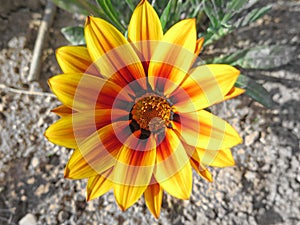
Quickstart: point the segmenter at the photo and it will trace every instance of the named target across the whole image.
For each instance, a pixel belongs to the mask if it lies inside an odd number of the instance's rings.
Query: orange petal
[[[124,86],[125,84],[140,78],[145,77],[145,73],[141,62],[139,58],[136,54],[132,47],[121,33],[113,26],[104,20],[99,18],[92,17],[88,17],[85,26],[85,34],[87,46],[89,52],[93,61],[102,74],[108,78],[112,76],[117,73],[127,81],[120,86]],[[146,88],[146,84],[144,84],[144,88]]]
[[[192,171],[189,159],[181,142],[176,134],[172,129],[168,129],[166,133],[164,138],[157,148],[157,153],[156,166],[154,172],[154,177],[164,190],[175,197],[182,199],[188,199],[190,195],[192,187]]]
[[[136,8],[133,13],[128,27],[128,37],[129,41],[134,43],[137,49],[138,49],[143,53],[144,60],[149,61],[154,50],[154,45],[151,44],[150,40],[161,40],[163,36],[163,32],[161,24],[159,18],[157,14],[151,5],[147,0],[142,0]]]
[[[213,182],[213,179],[211,174],[208,169],[203,166],[197,161],[192,158],[191,157],[190,162],[195,171],[203,178],[209,182]]]
[[[194,55],[195,55],[192,65],[193,64],[197,61],[199,55],[202,50],[202,49],[204,42],[204,37],[200,38],[196,41],[196,46]]]
[[[206,108],[218,102],[223,101],[225,97],[231,89],[235,83],[237,79],[240,72],[232,66],[226,65],[214,64],[197,67],[190,72],[190,76],[181,84],[181,89],[177,89],[176,91],[171,94],[170,99],[173,103],[177,110],[181,112],[188,112],[195,111]],[[188,94],[189,98],[182,94],[183,91]]]
[[[78,149],[75,150],[68,163],[65,170],[65,177],[76,179],[80,179],[93,176],[98,175],[115,165],[117,159],[116,158],[119,151],[122,147],[123,143],[121,143],[116,135],[117,132],[121,132],[124,128],[128,126],[128,122],[118,122],[114,125],[119,127],[117,128],[112,125],[111,124],[102,128],[93,134],[88,138],[84,141],[78,145]]]
[[[196,25],[194,19],[187,19],[179,22],[170,28],[163,37],[162,41],[158,45],[152,57],[149,66],[149,70],[148,74],[149,78],[149,82],[153,89],[162,92],[166,95],[170,93],[182,82],[194,61],[195,57],[194,53],[196,48]],[[173,82],[175,85],[166,87],[162,81],[157,79],[157,77],[164,78]]]
[[[103,174],[94,176],[95,177],[91,177],[88,179],[87,190],[87,201],[97,198],[101,196],[110,190],[113,186],[113,184],[108,178],[112,171],[112,169],[106,170]]]
[[[242,140],[234,128],[225,121],[218,117],[204,110],[190,113],[182,113],[178,115],[179,119],[177,119],[172,122],[173,128],[179,132],[181,136],[185,143],[189,145],[204,149],[215,150],[230,148],[242,142]]]
[[[74,109],[78,111],[87,111],[96,109],[107,108],[111,108],[115,100],[116,96],[118,96],[124,100],[131,101],[131,97],[128,96],[124,96],[127,93],[121,92],[125,94],[123,96],[119,95],[121,88],[116,84],[101,78],[85,74],[64,74],[55,76],[49,79],[49,85],[51,89],[61,102],[66,106],[70,108]]]
[[[63,117],[55,123],[53,124],[46,130],[45,135],[48,140],[58,145],[64,146],[68,148],[76,148],[79,142],[83,141],[85,139],[90,135],[100,128],[111,123],[111,110],[96,110],[94,111],[90,111],[88,112],[71,114]]]
[[[61,117],[69,115],[76,112],[77,111],[74,111],[70,108],[64,105],[61,105],[51,110],[51,112],[54,112],[55,113]]]
[[[200,38],[196,41],[195,55],[198,56],[200,53],[202,49],[204,42],[204,37]]]
[[[65,46],[58,49],[57,48],[56,55],[57,61],[61,68],[64,73],[83,73],[90,74],[98,76],[100,76],[100,75],[96,67],[95,67],[86,47],[80,46]]]
[[[163,194],[163,190],[161,187],[158,183],[154,183],[154,184],[149,185],[144,193],[144,196],[146,204],[151,213],[157,218],[159,217],[161,208]]]

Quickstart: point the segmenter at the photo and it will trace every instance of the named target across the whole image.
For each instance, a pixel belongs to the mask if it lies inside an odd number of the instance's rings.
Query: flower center
[[[132,117],[139,125],[142,129],[153,131],[157,131],[166,126],[169,122],[171,114],[172,107],[170,105],[164,98],[156,96],[148,96],[143,98],[136,102],[132,109],[131,114],[132,112]]]

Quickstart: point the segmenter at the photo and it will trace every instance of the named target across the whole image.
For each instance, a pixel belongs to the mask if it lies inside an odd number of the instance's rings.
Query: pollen
[[[137,101],[133,107],[131,112],[132,114],[132,118],[138,123],[141,128],[153,132],[157,131],[163,128],[169,124],[172,110],[172,108],[165,98],[164,100],[164,98],[157,96],[147,96]]]

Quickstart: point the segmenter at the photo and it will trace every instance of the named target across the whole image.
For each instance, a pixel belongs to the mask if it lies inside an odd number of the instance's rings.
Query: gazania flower
[[[230,148],[240,143],[241,139],[234,129],[226,122],[205,110],[210,106],[241,94],[244,90],[233,87],[239,74],[238,70],[228,65],[205,65],[192,67],[202,47],[203,39],[196,39],[196,28],[194,19],[181,20],[164,34],[157,14],[148,2],[143,0],[135,9],[129,25],[127,39],[114,27],[102,19],[91,17],[87,18],[85,28],[86,47],[78,46],[66,46],[57,50],[57,60],[64,73],[49,79],[49,86],[63,104],[52,111],[61,116],[61,119],[47,129],[45,135],[52,143],[75,149],[65,169],[65,177],[73,179],[88,178],[87,191],[87,200],[94,199],[113,189],[117,203],[123,211],[133,205],[143,194],[147,206],[153,215],[158,218],[164,192],[181,199],[189,199],[192,188],[192,167],[204,180],[213,181],[207,166],[223,167],[235,165]]]

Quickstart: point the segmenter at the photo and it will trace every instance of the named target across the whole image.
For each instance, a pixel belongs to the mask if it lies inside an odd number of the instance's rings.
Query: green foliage
[[[111,23],[115,25],[118,29],[124,33],[126,30],[126,28],[120,23],[121,19],[120,20],[119,15],[118,13],[113,6],[111,0],[96,0],[96,1],[101,10],[102,9],[105,15]]]
[[[254,100],[260,103],[264,106],[268,108],[274,108],[276,105],[272,98],[271,94],[261,85],[259,84],[254,80],[244,75],[240,74],[238,79],[235,85],[237,87],[242,88],[246,90],[245,94]]]
[[[204,6],[203,10],[209,19],[210,23],[206,33],[203,33],[200,35],[205,37],[205,41],[204,46],[211,44],[225,36],[238,28],[245,26],[255,21],[263,16],[272,8],[268,5],[258,9],[253,9],[249,12],[250,8],[256,1],[250,3],[246,0],[234,0],[230,1],[220,0],[204,0]]]
[[[65,27],[61,29],[62,34],[63,34],[66,39],[67,40],[73,45],[85,45],[86,43],[85,44],[84,32],[84,28],[82,27],[77,26],[73,27]]]
[[[203,4],[203,0],[192,0],[188,1],[178,0],[170,0],[168,1],[155,1],[154,7],[159,14],[161,15],[160,18],[164,31],[168,30],[170,27],[179,21],[183,18],[194,18],[198,16],[201,11]]]
[[[239,28],[250,24],[265,15],[271,8],[269,5],[259,8],[254,7],[258,0],[159,0],[148,0],[152,5],[160,16],[160,20],[164,31],[168,30],[172,25],[184,18],[197,18],[197,26],[199,37],[205,37],[204,47],[211,44]],[[58,6],[72,13],[77,13],[85,15],[93,15],[104,19],[111,23],[127,36],[127,28],[133,11],[140,0],[127,0],[123,1],[115,0],[53,0]],[[244,49],[236,52],[232,54],[206,60],[206,63],[222,63],[229,64],[246,69],[270,69],[284,65],[291,61],[294,57],[295,50],[293,47],[272,45],[274,46],[259,46],[254,48]],[[245,75],[240,76],[235,86],[246,89],[246,94],[263,105],[270,108],[275,105],[269,93],[258,83]],[[74,45],[83,45],[85,44],[83,27],[67,27],[62,29],[62,33],[69,42]]]
[[[82,14],[88,16],[86,15],[96,14],[97,16],[97,9],[94,4],[92,4],[85,0],[52,0],[57,6],[71,13],[77,13]]]
[[[228,55],[221,57],[214,58],[205,62],[212,63],[217,63],[230,64],[234,66],[238,66],[247,69],[271,69],[279,67],[285,65],[295,58],[295,48],[293,47],[282,45],[272,45],[270,46],[259,46],[252,48],[244,49]]]

